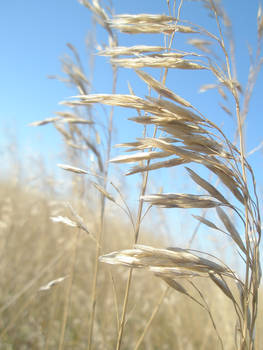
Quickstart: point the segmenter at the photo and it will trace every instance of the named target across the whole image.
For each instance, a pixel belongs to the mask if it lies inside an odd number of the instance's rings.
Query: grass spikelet
[[[175,32],[186,33],[197,33],[198,31],[190,26],[182,25],[177,25],[177,19],[170,16],[163,15],[143,14],[137,15],[119,15],[114,17],[110,22],[111,27],[125,33],[131,34],[150,33],[158,33],[171,34]]]
[[[50,118],[47,118],[41,121],[36,121],[29,124],[29,126],[41,126],[51,123],[53,123],[60,120],[62,118],[58,117],[54,117]]]
[[[212,165],[207,165],[208,169],[209,169],[219,177],[222,182],[234,195],[242,204],[244,203],[244,199],[242,194],[239,189],[240,185],[237,183],[236,178],[235,178],[233,173],[228,169],[227,170],[220,167],[220,170],[219,168]]]
[[[72,227],[76,227],[78,226],[75,222],[71,220],[67,217],[63,216],[58,216],[54,217],[50,217],[50,219],[54,222],[58,222],[63,223],[67,225]]]
[[[197,48],[202,51],[209,53],[210,51],[209,47],[211,44],[211,42],[207,40],[203,39],[189,39],[188,42],[188,44],[195,46]]]
[[[70,276],[62,276],[64,277],[60,277],[49,282],[45,285],[39,288],[40,293],[41,292],[49,290],[55,286],[55,285],[59,284],[65,280],[65,279],[69,277]]]
[[[223,293],[235,303],[236,303],[235,299],[230,289],[225,281],[221,278],[218,278],[222,276],[217,277],[214,273],[209,273],[209,276],[214,283],[221,289]]]
[[[160,277],[163,275],[158,275],[158,272],[155,273],[155,274],[163,279],[168,285],[180,293],[187,295],[188,295],[187,290],[178,282],[168,277],[162,276],[164,277]]]
[[[191,107],[191,105],[190,103],[179,96],[175,94],[170,90],[162,84],[148,74],[142,71],[138,70],[136,70],[137,75],[148,84],[150,88],[153,88],[156,92],[165,97],[167,97],[184,106],[185,107]]]
[[[194,272],[187,269],[182,266],[180,267],[159,267],[154,266],[149,268],[149,270],[155,274],[157,276],[163,278],[175,279],[180,278],[185,278],[200,277],[204,275],[204,274]]]
[[[137,58],[113,58],[111,63],[120,67],[131,68],[141,68],[145,67],[160,68],[175,68],[185,70],[200,70],[207,69],[207,67],[196,62],[184,59],[176,58],[171,57],[164,54],[164,55],[159,54],[154,56],[144,56]]]
[[[231,117],[233,117],[233,115],[229,108],[226,106],[220,103],[220,107],[221,107],[223,111]]]
[[[85,170],[80,168],[65,164],[57,164],[57,166],[67,171],[79,174],[88,174],[88,171]]]
[[[191,178],[200,186],[207,191],[210,195],[218,200],[223,203],[227,205],[230,203],[225,199],[225,198],[215,187],[205,180],[198,175],[191,169],[187,167],[186,168],[186,169],[190,175]]]
[[[125,250],[108,254],[100,257],[100,261],[106,263],[128,266],[134,268],[147,268],[158,267],[158,275],[162,275],[162,268],[172,268],[178,267],[189,271],[206,273],[210,272],[226,274],[227,275],[231,275],[230,271],[226,268],[210,260],[202,258],[184,249],[178,248],[160,249],[142,245],[135,245],[134,249]],[[164,269],[164,278],[168,270]],[[174,276],[176,279],[176,272]]]
[[[160,24],[165,24],[170,22],[176,20],[174,17],[165,15],[163,14],[137,14],[133,15],[129,14],[122,14],[114,17],[113,21],[110,22],[113,24],[131,24],[146,23],[150,25],[155,23]]]
[[[93,122],[82,118],[66,118],[62,120],[63,123],[76,124],[93,124]]]
[[[193,215],[193,217],[202,223],[211,228],[214,229],[221,231],[214,223],[207,219],[201,216],[195,215]]]
[[[203,93],[209,90],[217,88],[218,85],[216,84],[204,84],[206,85],[202,85],[199,89],[199,93]]]
[[[130,155],[124,155],[116,157],[110,160],[111,162],[118,163],[127,163],[140,161],[145,160],[149,160],[157,158],[161,158],[169,156],[171,154],[168,152],[162,152],[151,151],[147,152],[142,152]]]
[[[126,174],[126,175],[130,175],[142,172],[146,172],[163,168],[167,168],[176,166],[184,164],[188,162],[187,160],[180,158],[173,158],[165,161],[152,163],[150,165],[140,166],[136,166],[130,169]]]
[[[112,195],[105,190],[105,188],[104,188],[98,184],[94,182],[92,182],[93,186],[108,199],[113,202],[115,202],[115,200]]]
[[[157,113],[157,109],[159,109],[165,113],[167,113],[167,116],[170,116],[179,119],[187,120],[195,122],[203,122],[203,119],[193,112],[188,109],[184,108],[166,100],[154,98],[149,96],[147,99],[152,102],[154,106],[156,106],[155,112]]]
[[[160,52],[165,50],[165,48],[160,46],[155,46],[139,45],[135,45],[137,46],[123,47],[119,46],[110,48],[107,48],[103,50],[99,51],[99,55],[104,56],[109,56],[113,57],[122,55],[126,55],[128,56],[140,54],[145,53]]]
[[[212,197],[206,196],[195,195],[185,194],[176,194],[169,193],[165,194],[156,194],[148,195],[141,197],[145,202],[148,202],[154,205],[160,206],[166,208],[213,208],[222,205],[222,203],[215,201]]]
[[[70,141],[72,138],[72,137],[71,133],[67,131],[64,127],[61,126],[61,122],[60,124],[58,123],[54,123],[54,126],[56,129],[63,137],[66,141]]]
[[[242,240],[238,232],[235,227],[232,223],[228,216],[224,211],[222,208],[217,208],[217,212],[219,217],[223,223],[225,227],[230,234],[232,238],[237,244],[242,251],[246,254],[246,249]]]
[[[147,108],[150,104],[146,101],[143,99],[137,96],[128,95],[114,94],[115,95],[107,94],[92,94],[88,95],[74,96],[77,98],[81,98],[81,100],[79,101],[68,101],[64,102],[64,104],[71,105],[79,105],[86,104],[101,103],[112,106],[118,106],[137,109],[143,109]]]

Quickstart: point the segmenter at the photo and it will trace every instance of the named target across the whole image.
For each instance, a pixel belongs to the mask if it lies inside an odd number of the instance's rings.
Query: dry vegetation
[[[113,82],[111,94],[92,94],[91,87],[75,48],[69,44],[74,59],[62,62],[68,81],[78,89],[78,96],[62,103],[71,109],[58,112],[57,116],[31,124],[37,127],[51,122],[64,139],[69,163],[58,165],[72,176],[71,191],[61,199],[44,197],[36,191],[23,189],[17,185],[1,184],[1,235],[2,239],[1,338],[0,349],[155,349],[262,349],[261,329],[259,295],[261,273],[259,251],[261,232],[260,210],[254,174],[246,158],[244,127],[252,91],[262,64],[261,49],[263,30],[263,16],[259,7],[257,22],[258,45],[246,88],[242,87],[236,78],[231,36],[225,39],[223,26],[230,30],[230,23],[220,4],[212,0],[203,1],[216,24],[217,31],[213,34],[200,26],[183,21],[179,16],[184,2],[170,4],[167,0],[168,15],[137,14],[112,16],[96,1],[81,0],[82,4],[91,10],[97,21],[109,34],[109,45],[98,53],[111,58]],[[143,218],[153,216],[153,207],[192,209],[204,209],[200,215],[195,215],[197,226],[205,225],[208,230],[221,232],[222,242],[229,242],[239,262],[239,271],[235,271],[217,252],[213,255],[192,249],[191,244],[196,235],[196,230],[188,246],[171,247],[167,237],[157,237],[142,227]],[[166,82],[169,72],[174,69],[197,71],[209,71],[216,81],[213,85],[203,86],[202,91],[214,87],[224,99],[230,99],[234,107],[232,112],[236,119],[238,141],[232,142],[219,127],[190,102],[167,87]],[[180,189],[174,188],[175,193],[150,193],[151,173],[184,165],[190,179],[203,190],[202,194],[177,193]],[[132,142],[119,144],[129,152],[111,159],[115,106],[129,108],[132,121],[144,125],[143,135]],[[112,181],[110,169],[112,163],[137,163],[127,171],[127,175],[142,174],[138,197],[138,208],[129,208],[124,191]],[[116,94],[117,67],[132,68],[146,87],[145,97],[136,96],[136,86],[130,86],[130,94]],[[164,46],[139,45],[128,47],[118,46],[118,34],[134,35],[144,33],[165,35]],[[175,36],[187,34],[194,51],[183,51],[175,45]],[[215,219],[206,216],[210,208],[215,208]],[[156,79],[152,69],[159,69],[161,80]],[[96,104],[100,104],[104,122],[99,116]],[[207,176],[209,170],[216,179],[213,184]],[[193,39],[191,34],[198,34],[199,39]],[[63,204],[65,196],[71,204]],[[101,262],[125,267],[109,266]],[[231,113],[226,106],[222,105],[226,112]]]
[[[1,349],[58,349],[67,299],[70,289],[70,304],[67,317],[67,325],[65,333],[64,349],[87,349],[92,273],[94,265],[94,256],[95,244],[85,233],[60,223],[52,223],[49,217],[70,215],[69,209],[64,208],[63,201],[45,198],[36,191],[22,189],[16,185],[2,184],[0,188],[1,194],[1,313]],[[134,275],[128,307],[127,323],[123,341],[123,349],[134,349],[153,312],[157,313],[139,349],[208,349],[217,347],[218,341],[206,311],[184,296],[172,290],[167,291],[165,284],[142,270]],[[121,302],[125,294],[126,270],[122,268],[108,269],[106,265],[101,265],[98,290],[97,313],[94,329],[94,349],[114,349],[116,345],[117,329],[118,321],[116,317],[116,297],[118,302],[117,310],[121,313]],[[233,349],[234,315],[230,304],[223,293],[206,280],[197,285],[202,289],[216,321],[226,349]],[[131,246],[132,237],[130,228],[125,223],[108,216],[105,234],[107,252],[123,247]],[[92,227],[88,208],[79,206],[78,210],[94,233],[99,225],[96,221]],[[165,246],[165,240],[154,240],[150,233],[142,232],[142,241],[155,246]],[[62,277],[67,279],[45,290],[39,290],[50,282]],[[261,349],[262,339],[259,331],[256,349]],[[262,323],[260,319],[258,326],[262,334]]]

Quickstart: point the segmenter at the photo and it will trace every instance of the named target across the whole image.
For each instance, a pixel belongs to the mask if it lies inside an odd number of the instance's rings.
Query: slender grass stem
[[[62,323],[59,342],[58,350],[62,350],[64,349],[64,345],[65,335],[68,317],[70,306],[71,293],[74,275],[74,272],[76,260],[77,244],[79,236],[80,230],[77,230],[73,244],[72,249],[72,258],[70,268],[70,275],[68,280],[65,298],[65,303],[63,315],[62,319]]]
[[[91,312],[89,332],[88,345],[88,350],[92,350],[92,343],[94,323],[95,317],[96,305],[97,283],[99,267],[99,257],[101,254],[101,248],[103,232],[104,228],[105,212],[106,199],[105,195],[101,194],[101,202],[100,223],[99,230],[97,240],[96,252],[95,263],[92,287],[91,308]],[[107,187],[109,166],[108,167],[111,152],[112,144],[112,137],[113,121],[114,107],[112,107],[110,112],[108,128],[107,152],[106,157],[106,164],[103,185],[105,189]],[[116,91],[117,77],[117,68],[113,66],[113,82],[112,91],[113,95]]]
[[[132,277],[132,269],[130,269],[124,298],[122,314],[121,319],[119,332],[117,341],[116,350],[119,350],[121,347],[122,340],[124,328],[126,317],[127,308]],[[134,237],[135,237],[134,241],[135,245],[138,241],[140,229],[143,205],[143,201],[144,200],[140,199],[139,204],[135,229],[135,232]],[[141,191],[141,195],[142,197],[145,193],[147,185],[148,176],[148,172],[145,172]]]
[[[149,329],[152,323],[160,308],[164,300],[167,295],[169,290],[169,285],[163,292],[154,309],[153,310],[151,315],[141,335],[137,341],[134,350],[139,350],[140,345],[142,344],[143,340]]]

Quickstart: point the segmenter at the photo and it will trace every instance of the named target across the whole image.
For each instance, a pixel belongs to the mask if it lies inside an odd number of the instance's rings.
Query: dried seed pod
[[[212,197],[206,196],[195,195],[185,194],[179,194],[168,193],[164,194],[156,194],[141,196],[141,199],[154,205],[167,208],[210,208],[217,207],[223,204],[219,203],[221,202],[215,201]]]
[[[216,208],[219,217],[223,223],[225,227],[230,234],[232,238],[234,241],[242,251],[246,254],[246,252],[247,252],[243,242],[238,232],[233,224],[226,213],[224,211],[222,208]]]
[[[148,165],[143,166],[139,166],[131,168],[126,174],[127,175],[135,174],[136,173],[154,170],[176,166],[187,163],[187,160],[180,158],[173,158],[165,161],[152,163]]]
[[[165,157],[170,156],[170,153],[168,152],[159,152],[151,151],[149,152],[142,152],[130,155],[122,155],[114,158],[110,160],[110,162],[119,163],[125,163],[136,162],[144,160],[149,160],[157,158],[161,158]]]
[[[73,172],[79,174],[88,174],[88,171],[85,170],[80,168],[69,165],[63,164],[57,164],[57,166],[67,171]]]
[[[189,102],[177,95],[166,87],[166,86],[159,82],[148,74],[142,71],[138,70],[136,70],[137,75],[143,80],[152,88],[161,95],[165,97],[169,98],[180,104],[181,104],[185,107],[190,107],[191,105]]]
[[[228,202],[222,194],[212,185],[198,175],[191,169],[187,167],[186,168],[187,170],[193,180],[200,186],[207,191],[210,195],[218,200],[223,203],[228,205],[229,204]]]
[[[29,124],[29,126],[42,126],[47,124],[56,122],[57,121],[61,120],[61,118],[59,117],[53,117],[51,118],[47,118],[41,121],[36,121]]]
[[[186,70],[199,70],[208,69],[207,67],[200,63],[184,59],[169,57],[165,55],[156,55],[152,56],[145,56],[133,58],[114,58],[111,60],[112,64],[122,67],[131,68],[141,68],[145,67],[160,68],[174,68]]]
[[[135,55],[144,53],[155,52],[160,52],[166,50],[164,47],[158,46],[157,46],[137,45],[136,46],[124,47],[119,46],[113,47],[109,47],[99,52],[99,55],[104,56],[109,56],[114,57],[122,55],[127,55],[127,56],[131,55]]]
[[[101,262],[126,266],[134,268],[142,268],[151,269],[161,277],[167,278],[168,268],[179,268],[180,272],[184,270],[189,272],[188,276],[201,273],[202,274],[214,273],[223,274],[233,277],[231,273],[227,268],[207,259],[198,256],[185,249],[175,248],[161,249],[143,245],[135,245],[133,249],[123,250],[104,255],[99,258]]]

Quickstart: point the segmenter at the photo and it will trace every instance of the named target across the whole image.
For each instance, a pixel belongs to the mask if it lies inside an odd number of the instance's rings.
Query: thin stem
[[[116,348],[116,350],[119,350],[121,346],[123,333],[124,329],[124,326],[126,318],[127,307],[129,296],[129,294],[132,278],[133,269],[130,269],[127,283],[126,288],[123,306],[123,309],[121,319],[120,326],[117,343]],[[139,236],[142,213],[143,205],[143,200],[140,198],[137,216],[137,218],[135,230],[135,238],[134,240],[135,244],[137,243]],[[146,190],[148,177],[148,173],[147,171],[144,175],[143,184],[142,183],[141,193],[140,197],[144,195]]]
[[[124,300],[123,309],[119,333],[116,348],[116,350],[120,350],[121,346],[124,327],[126,316],[127,306],[129,297],[129,293],[132,279],[132,273],[133,269],[130,269],[128,280],[127,282],[125,295]],[[142,186],[141,191],[137,216],[136,226],[135,233],[135,244],[137,243],[139,236],[140,228],[142,217],[143,201],[141,198],[145,193],[147,185],[148,179],[148,175],[148,171],[144,173],[144,177]],[[162,79],[162,83],[165,84],[167,77],[168,72],[168,68],[166,68]],[[183,0],[181,0],[178,10],[178,15],[177,17],[179,21],[179,19],[180,13],[183,2]],[[175,33],[174,32],[171,36],[169,44],[169,48],[171,48]],[[153,138],[155,138],[157,133],[158,127],[155,127],[153,135]],[[147,166],[149,166],[150,162],[150,160],[147,161]],[[144,131],[144,138],[146,134],[146,128]]]
[[[126,286],[125,295],[123,304],[122,317],[121,315],[120,327],[117,341],[116,350],[119,350],[121,346],[123,333],[126,316],[128,301],[129,297],[130,285],[131,285],[133,269],[129,269],[129,274]]]
[[[164,291],[161,296],[158,302],[153,310],[151,315],[140,337],[137,341],[136,345],[134,349],[135,350],[139,350],[139,348],[143,340],[151,325],[153,320],[158,312],[169,290],[169,285]]]
[[[119,330],[120,324],[119,314],[118,309],[118,301],[116,285],[112,274],[110,271],[110,276],[112,283],[114,299],[114,301],[116,312],[116,318],[117,326],[117,330]]]
[[[134,230],[135,232],[135,225],[131,211],[122,193],[118,187],[112,182],[111,183],[111,184],[118,193],[119,194],[122,201],[125,207],[125,208],[122,207],[116,203],[122,210],[126,213],[130,220]]]
[[[249,254],[250,250],[250,243],[248,229],[249,220],[248,215],[248,206],[247,195],[245,201],[245,229],[246,249],[247,253],[246,254],[246,269],[244,289],[244,297],[243,301],[244,315],[244,320],[242,332],[242,342],[241,347],[245,349],[247,342],[247,338],[248,318],[249,296],[249,274],[250,258]],[[244,159],[245,159],[244,139],[243,132],[242,123],[240,111],[239,102],[236,94],[235,93],[236,107],[236,111],[238,122],[240,144],[241,160],[243,180],[247,186],[247,179]]]
[[[64,348],[64,341],[66,328],[70,304],[70,300],[72,287],[74,272],[75,265],[76,259],[77,243],[79,236],[80,230],[78,230],[75,235],[75,240],[73,246],[72,259],[70,269],[70,277],[68,281],[68,287],[66,291],[66,297],[64,310],[63,314],[61,331],[60,335],[59,344],[58,350],[63,350]]]
[[[189,283],[193,286],[195,290],[196,290],[203,301],[205,305],[204,304],[204,308],[207,312],[209,316],[218,338],[219,339],[222,350],[224,349],[223,341],[220,335],[216,326],[216,324],[213,317],[208,304],[207,303],[205,298],[202,293],[199,289],[194,283],[190,281]]]
[[[92,350],[92,344],[93,332],[95,316],[97,296],[97,284],[99,265],[99,257],[101,254],[101,246],[104,227],[105,211],[106,198],[105,195],[101,194],[101,204],[100,219],[100,223],[98,235],[97,239],[96,254],[94,271],[92,287],[91,310],[91,314],[89,331],[88,350]],[[109,161],[111,152],[112,140],[113,118],[114,107],[112,107],[109,118],[108,132],[107,149],[106,162],[106,166],[104,175],[103,186],[106,189],[108,181]],[[113,70],[113,82],[112,93],[114,94],[116,93],[117,75],[117,69],[114,65]]]
[[[250,349],[253,348],[253,341],[250,336],[249,341],[247,335],[249,323],[248,324],[249,310],[249,305],[250,281],[250,254],[251,248],[248,229],[249,223],[248,193],[247,178],[246,172],[245,149],[245,145],[243,127],[243,123],[240,108],[239,100],[237,91],[232,82],[232,78],[231,74],[229,57],[225,48],[225,46],[221,28],[216,10],[214,10],[215,16],[221,39],[220,44],[222,48],[225,55],[227,68],[228,76],[231,86],[231,90],[235,101],[236,107],[236,112],[238,127],[239,138],[240,148],[240,153],[242,172],[242,176],[244,185],[245,195],[244,201],[245,211],[245,229],[246,251],[246,267],[244,288],[243,305],[244,316],[243,321],[242,334],[241,345],[241,349],[246,349],[248,345]],[[211,0],[212,5],[214,0]]]

